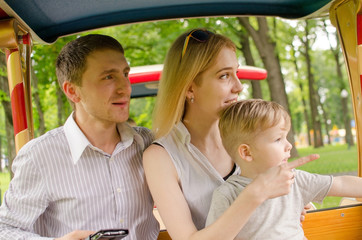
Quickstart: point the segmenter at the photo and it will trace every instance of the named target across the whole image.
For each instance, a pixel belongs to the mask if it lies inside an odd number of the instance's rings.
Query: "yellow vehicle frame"
[[[16,147],[17,152],[27,141],[33,138],[33,121],[31,107],[30,76],[30,65],[31,39],[26,29],[13,19],[7,19],[0,22],[0,48],[5,49],[7,60],[9,86],[11,95]],[[358,176],[362,177],[362,95],[362,12],[361,10],[362,0],[338,0],[333,2],[330,8],[329,14],[331,22],[337,29],[343,52],[347,69],[351,91],[356,124],[356,131],[358,147]],[[307,239],[321,239],[325,240],[342,239],[362,239],[362,205],[357,201],[355,205],[330,209],[317,210],[309,212],[303,225]],[[158,239],[171,239],[166,232],[161,232]]]

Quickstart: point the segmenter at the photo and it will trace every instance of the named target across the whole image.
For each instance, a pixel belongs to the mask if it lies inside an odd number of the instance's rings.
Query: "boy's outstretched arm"
[[[354,176],[336,176],[338,177],[334,177],[331,188],[327,195],[330,196],[349,197],[358,198],[362,197],[362,178]]]

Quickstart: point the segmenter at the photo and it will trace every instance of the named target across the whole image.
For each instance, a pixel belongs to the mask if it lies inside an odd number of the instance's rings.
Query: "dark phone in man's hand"
[[[109,229],[105,230],[101,230],[91,235],[87,238],[84,240],[119,240],[123,238],[128,235],[128,230],[126,229]]]

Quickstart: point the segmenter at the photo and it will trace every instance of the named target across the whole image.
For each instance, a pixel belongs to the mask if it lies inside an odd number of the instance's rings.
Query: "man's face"
[[[107,49],[105,50],[99,50],[92,53],[87,57],[86,69],[82,76],[82,86],[76,86],[77,96],[81,99],[76,104],[76,118],[80,117],[101,122],[105,124],[112,124],[120,122],[124,122],[128,119],[129,113],[129,107],[131,91],[131,86],[128,77],[130,68],[123,54],[114,50]]]

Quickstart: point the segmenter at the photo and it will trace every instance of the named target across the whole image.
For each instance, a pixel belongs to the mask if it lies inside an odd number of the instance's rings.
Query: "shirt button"
[[[119,222],[122,223],[125,221],[122,219],[120,219]]]
[[[119,192],[121,192],[121,188],[117,188],[117,192],[121,193]]]
[[[110,157],[109,161],[110,159],[110,161],[114,161],[114,157]]]

